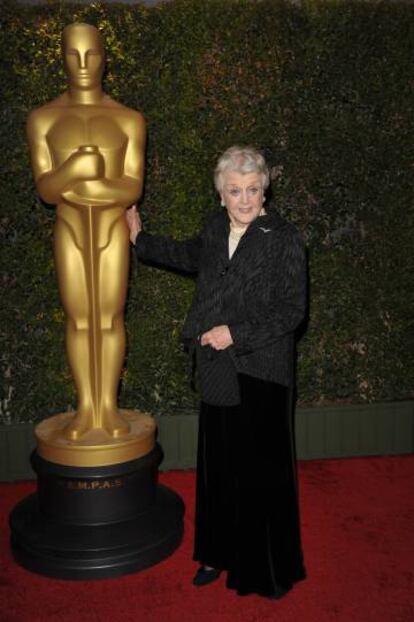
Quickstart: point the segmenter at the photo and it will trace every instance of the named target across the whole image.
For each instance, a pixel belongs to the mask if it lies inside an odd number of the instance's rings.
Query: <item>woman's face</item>
[[[227,210],[231,222],[234,226],[241,227],[248,225],[256,219],[262,211],[264,198],[263,189],[263,178],[261,173],[252,172],[244,174],[233,171],[228,171],[222,174],[223,186],[222,184],[221,198]]]

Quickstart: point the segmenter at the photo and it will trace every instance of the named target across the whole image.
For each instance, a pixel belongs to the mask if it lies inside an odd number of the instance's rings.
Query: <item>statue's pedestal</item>
[[[157,483],[158,467],[162,458],[162,452],[157,443],[150,452],[134,460],[103,466],[70,466],[49,461],[34,451],[31,462],[39,480],[37,493],[23,499],[10,514],[11,544],[14,557],[19,564],[31,571],[51,577],[66,579],[94,579],[112,577],[141,570],[157,563],[172,553],[182,539],[184,504],[176,493]]]

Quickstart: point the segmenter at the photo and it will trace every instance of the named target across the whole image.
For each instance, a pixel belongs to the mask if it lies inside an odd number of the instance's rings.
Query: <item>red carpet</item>
[[[304,462],[299,465],[304,548],[308,579],[300,584],[282,601],[271,601],[255,596],[239,597],[224,587],[224,576],[212,585],[198,589],[191,586],[191,579],[196,567],[191,560],[193,516],[194,472],[173,472],[162,474],[161,480],[180,494],[186,503],[185,536],[182,545],[172,557],[145,572],[110,580],[79,582],[54,580],[31,574],[14,564],[9,550],[7,517],[10,510],[18,500],[33,490],[33,483],[0,484],[1,517],[0,622],[328,622],[414,622],[414,456]]]

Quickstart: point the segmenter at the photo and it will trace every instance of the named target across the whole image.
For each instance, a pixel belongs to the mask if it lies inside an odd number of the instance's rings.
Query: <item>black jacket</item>
[[[152,236],[144,232],[137,237],[136,254],[141,259],[191,273],[198,272],[196,291],[182,331],[183,340],[195,344],[200,335],[215,326],[225,324],[229,326],[234,345],[220,352],[198,346],[198,360],[202,399],[210,403],[228,405],[238,403],[237,372],[289,386],[294,382],[294,331],[303,319],[306,305],[306,267],[304,247],[297,229],[273,211],[256,219],[248,228],[231,259],[228,255],[229,220],[225,210],[213,215],[196,238],[180,242],[162,236]]]

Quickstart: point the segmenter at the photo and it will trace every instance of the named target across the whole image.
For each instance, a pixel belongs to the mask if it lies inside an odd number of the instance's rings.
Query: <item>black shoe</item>
[[[292,585],[285,586],[277,585],[273,593],[267,597],[273,600],[277,600],[282,598],[292,589]]]
[[[200,587],[211,583],[216,580],[220,576],[221,570],[213,568],[207,568],[204,566],[200,566],[195,575],[192,581],[193,585]]]

